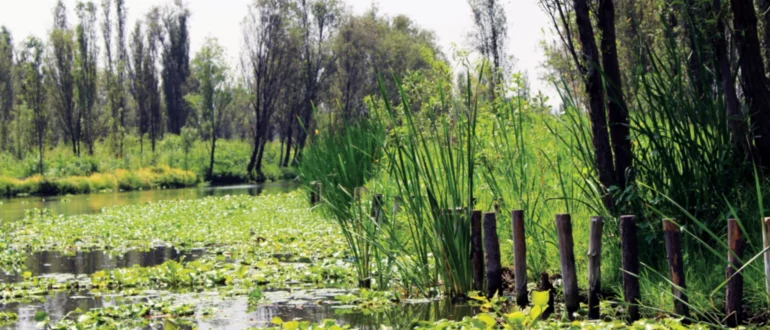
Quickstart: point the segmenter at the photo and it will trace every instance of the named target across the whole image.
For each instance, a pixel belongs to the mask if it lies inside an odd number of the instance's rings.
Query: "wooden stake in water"
[[[622,257],[623,285],[625,300],[628,306],[627,314],[628,314],[627,322],[632,322],[637,321],[640,317],[639,311],[640,293],[639,280],[638,276],[639,272],[638,247],[637,232],[635,216],[631,215],[627,215],[620,218],[620,228]]]
[[[521,308],[528,306],[527,278],[526,261],[526,241],[524,227],[524,212],[521,210],[516,210],[512,212],[512,219],[514,258],[514,270],[516,297],[516,302]]]
[[[486,272],[487,296],[491,298],[496,294],[502,294],[502,273],[500,252],[498,235],[497,234],[495,213],[486,213],[483,215],[484,249],[486,252]]]
[[[681,236],[679,228],[672,220],[663,219],[663,226],[664,236],[666,247],[667,257],[672,285],[672,291],[674,298],[674,305],[675,311],[679,316],[689,317],[688,299],[686,295],[683,291],[686,290],[686,286],[681,245]]]
[[[541,319],[545,320],[554,312],[555,298],[555,290],[549,278],[549,274],[546,272],[541,272],[537,288],[537,291],[549,291],[549,300],[548,307],[543,311],[541,315]]]
[[[484,288],[484,254],[482,236],[482,225],[481,221],[482,217],[482,212],[478,210],[473,210],[471,217],[471,260],[473,268],[473,290],[475,291],[482,292]]]
[[[588,316],[589,320],[594,320],[599,319],[600,315],[599,302],[599,297],[601,290],[601,261],[602,235],[604,220],[602,217],[596,216],[591,218],[588,255],[588,284],[589,288],[588,297]]]
[[[574,318],[574,313],[579,309],[578,290],[575,263],[574,251],[573,249],[574,245],[572,233],[571,218],[569,214],[560,214],[556,216],[556,226],[558,238],[562,276],[563,288],[565,300],[565,307],[570,320]]]
[[[729,251],[728,254],[728,264],[726,274],[727,279],[726,296],[726,308],[727,326],[732,328],[741,324],[742,318],[743,277],[741,273],[737,273],[737,270],[741,268],[742,264],[740,260],[743,256],[744,244],[739,226],[735,219],[728,219],[728,235],[727,233]]]

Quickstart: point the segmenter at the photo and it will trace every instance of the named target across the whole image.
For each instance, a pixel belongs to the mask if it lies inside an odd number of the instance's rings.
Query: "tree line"
[[[325,114],[329,122],[339,124],[367,115],[366,95],[379,94],[377,76],[432,75],[438,65],[448,69],[447,60],[438,47],[434,33],[421,28],[406,16],[385,17],[374,6],[364,14],[354,15],[339,0],[256,0],[248,6],[242,25],[243,48],[234,63],[230,63],[226,51],[215,38],[209,38],[195,55],[190,54],[190,10],[180,1],[152,8],[130,27],[125,0],[103,0],[98,4],[91,1],[77,1],[73,22],[63,1],[59,1],[53,11],[54,23],[45,39],[33,36],[17,41],[6,27],[0,28],[0,151],[21,159],[29,153],[39,153],[38,171],[43,174],[45,148],[61,144],[68,145],[76,156],[93,154],[95,142],[100,141],[110,146],[116,158],[124,157],[126,136],[138,136],[140,153],[155,152],[156,143],[167,134],[192,136],[209,141],[211,154],[209,177],[215,164],[216,139],[241,139],[253,142],[248,172],[259,181],[266,143],[278,139],[282,144],[280,166],[291,166],[300,160],[310,132],[316,130],[318,114]],[[386,79],[385,87],[397,103],[398,89],[393,79]]]

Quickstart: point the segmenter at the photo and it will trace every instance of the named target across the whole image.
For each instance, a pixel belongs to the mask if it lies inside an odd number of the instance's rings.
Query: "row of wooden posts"
[[[475,210],[471,213],[471,261],[473,268],[473,290],[484,292],[490,297],[502,291],[502,270],[496,216],[495,212],[485,213]],[[626,215],[619,218],[623,294],[627,307],[627,321],[632,322],[640,318],[639,307],[640,301],[638,244],[636,216]],[[744,241],[736,219],[729,219],[727,236],[729,250],[726,274],[725,319],[728,327],[734,327],[742,323],[743,274],[737,271],[742,267]],[[555,219],[561,268],[565,308],[570,319],[579,307],[579,296],[574,251],[571,216],[567,214],[557,214]],[[685,293],[686,285],[679,225],[665,218],[662,222],[673,295],[675,314],[689,318],[688,298]],[[595,216],[590,219],[588,256],[588,319],[600,319],[599,303],[601,288],[601,262],[602,236],[604,221],[603,217]],[[523,307],[528,304],[525,225],[524,210],[514,210],[511,214],[514,262],[515,300],[518,305]],[[316,185],[310,196],[312,205],[320,202],[320,185]],[[377,194],[373,201],[373,217],[382,204],[382,195]],[[540,279],[541,288],[552,288],[545,272]],[[553,310],[551,305],[544,315]],[[483,285],[486,278],[486,291]]]
[[[484,269],[486,273],[486,295],[492,296],[502,290],[502,271],[500,257],[500,250],[496,226],[496,213],[483,213],[479,211],[473,211],[471,217],[471,256],[473,268],[473,289],[483,291]],[[639,306],[641,300],[639,282],[639,264],[636,217],[632,215],[620,216],[620,245],[622,256],[622,280],[624,299],[628,306],[626,311],[629,323],[640,319]],[[742,305],[743,283],[742,274],[737,272],[741,267],[744,245],[737,221],[731,218],[728,222],[728,244],[730,251],[728,258],[726,296],[726,322],[729,327],[734,327],[742,322]],[[569,214],[558,214],[555,219],[561,268],[565,308],[570,318],[579,308],[579,297],[574,252],[571,218]],[[675,313],[684,317],[689,317],[688,302],[683,264],[680,229],[672,220],[663,220],[663,229],[673,294]],[[591,217],[588,253],[588,319],[599,319],[600,315],[599,306],[601,267],[602,233],[605,220],[601,217]],[[511,214],[514,262],[515,300],[518,305],[525,307],[528,303],[526,260],[526,241],[524,227],[524,211],[516,210]]]

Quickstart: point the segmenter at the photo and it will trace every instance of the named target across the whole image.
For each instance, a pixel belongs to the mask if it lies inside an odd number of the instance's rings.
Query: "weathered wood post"
[[[483,217],[484,247],[486,254],[486,274],[487,296],[491,298],[496,294],[502,294],[502,273],[499,241],[497,233],[495,213],[484,213]]]
[[[516,302],[522,308],[528,306],[527,278],[526,261],[526,241],[524,227],[524,212],[521,210],[514,210],[512,213],[512,230],[514,254],[514,274],[515,280]]]
[[[728,256],[728,264],[726,274],[727,279],[726,296],[726,305],[727,327],[736,327],[742,323],[743,274],[736,272],[743,266],[740,260],[743,256],[744,244],[739,226],[735,219],[728,219],[728,245],[729,249]]]
[[[770,217],[764,218],[763,237],[763,249],[766,250],[764,254],[764,265],[765,275],[766,293],[770,296],[770,250],[767,249],[770,247]]]
[[[639,272],[638,245],[636,222],[635,216],[631,215],[620,216],[620,227],[622,256],[623,286],[625,301],[628,305],[628,322],[634,322],[640,318],[639,309],[640,293],[639,280],[638,276]]]
[[[383,209],[384,202],[383,200],[384,198],[382,194],[376,194],[373,199],[372,203],[371,216],[375,221],[378,225],[381,224],[383,216],[384,216],[382,209]]]
[[[589,288],[588,297],[588,316],[589,320],[595,320],[600,318],[599,297],[601,290],[601,262],[602,236],[604,220],[603,217],[596,216],[591,218],[588,255],[588,284]]]
[[[569,214],[560,214],[556,216],[556,226],[558,238],[562,276],[563,288],[565,299],[565,307],[570,321],[574,318],[573,314],[579,309],[578,290],[576,274],[574,251],[573,249],[574,245],[572,231],[571,218]]]
[[[316,181],[312,182],[311,181],[310,200],[311,206],[315,206],[316,204],[320,202],[321,187],[321,183]]]
[[[484,254],[482,236],[482,212],[478,210],[473,210],[471,217],[471,260],[473,268],[473,290],[482,292],[484,288]]]
[[[666,247],[667,257],[672,285],[672,291],[674,298],[674,305],[675,311],[679,316],[689,317],[688,299],[686,295],[683,291],[686,290],[686,285],[681,244],[681,236],[679,228],[673,221],[664,218],[663,223],[664,236]]]

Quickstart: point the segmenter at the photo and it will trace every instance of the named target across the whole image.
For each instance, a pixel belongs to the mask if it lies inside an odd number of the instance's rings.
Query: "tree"
[[[197,92],[199,96],[199,107],[203,121],[201,126],[208,136],[211,143],[210,162],[207,176],[210,181],[213,177],[213,172],[215,160],[216,143],[224,117],[228,111],[233,98],[231,88],[228,84],[227,65],[223,48],[219,44],[217,40],[209,38],[205,42],[201,49],[192,61],[192,73],[200,83]]]
[[[95,106],[98,94],[97,91],[98,71],[97,67],[99,52],[97,41],[96,21],[97,9],[93,2],[90,1],[86,3],[80,2],[77,4],[76,11],[80,21],[76,29],[76,33],[78,48],[76,59],[77,60],[75,77],[77,88],[77,107],[82,119],[82,139],[85,143],[88,150],[89,155],[93,155],[93,146],[96,138],[95,125],[98,116],[95,112]]]
[[[605,79],[605,88],[607,96],[607,103],[610,134],[614,159],[615,182],[621,191],[625,190],[628,179],[627,173],[631,170],[633,157],[631,146],[629,114],[624,98],[618,56],[615,23],[615,11],[613,0],[599,0],[598,11],[599,11],[598,26],[601,33],[601,56]]]
[[[297,131],[297,150],[293,161],[298,163],[307,138],[307,132],[311,127],[313,104],[320,104],[319,99],[323,87],[330,76],[329,72],[334,58],[329,42],[338,28],[342,13],[342,8],[337,0],[297,0],[296,8],[298,20],[298,26],[302,36],[300,58],[301,66],[300,70],[301,74],[300,78],[303,84],[302,101],[298,106],[297,113],[290,114],[287,129],[285,133],[287,138],[286,148],[282,162],[282,166],[288,166],[294,129],[298,118],[304,128]]]
[[[137,21],[131,38],[132,42],[132,49],[130,71],[130,90],[136,105],[136,125],[139,136],[140,146],[140,154],[144,152],[144,135],[148,133],[150,124],[148,86],[145,86],[147,79],[144,62],[147,58],[147,52],[145,38],[142,32],[142,23]]]
[[[42,176],[44,172],[43,162],[44,154],[44,141],[46,133],[48,116],[46,111],[45,88],[45,73],[43,59],[43,43],[40,39],[33,37],[29,37],[24,43],[21,51],[19,60],[21,79],[21,96],[27,108],[31,109],[33,114],[32,127],[36,142],[39,156],[38,161],[38,171]]]
[[[10,33],[4,25],[0,29],[0,151],[9,149],[9,137],[10,133],[14,100],[13,68],[14,54],[13,41]]]
[[[491,81],[490,79],[492,96],[494,98],[496,88],[503,80],[505,72],[504,62],[506,58],[505,51],[505,42],[507,39],[507,20],[503,6],[500,0],[467,0],[472,10],[475,29],[471,36],[474,47],[485,58],[491,61],[493,65],[493,75]]]
[[[249,12],[244,22],[243,28],[245,48],[242,57],[242,64],[245,74],[244,80],[249,91],[251,100],[251,106],[255,115],[255,129],[253,149],[247,169],[250,175],[260,181],[264,179],[261,168],[265,145],[270,137],[269,131],[276,108],[276,102],[279,101],[290,66],[290,60],[289,45],[287,35],[287,16],[289,5],[288,0],[256,0],[249,8]]]
[[[157,139],[160,137],[162,127],[161,98],[159,87],[159,79],[157,70],[157,66],[163,32],[160,23],[160,10],[156,7],[151,10],[147,15],[147,40],[146,45],[145,57],[142,63],[142,86],[145,90],[147,99],[146,103],[149,121],[149,130],[151,141],[151,150],[155,152]]]
[[[163,91],[165,96],[167,127],[168,132],[174,134],[180,134],[181,128],[185,125],[189,111],[184,100],[185,91],[184,86],[190,73],[189,64],[189,35],[187,23],[189,16],[189,11],[178,1],[176,6],[168,9],[163,18],[163,23],[165,30],[165,37],[161,39],[163,45],[162,60],[163,66],[162,71]]]
[[[75,155],[80,155],[81,115],[74,102],[75,90],[74,65],[74,47],[73,34],[67,23],[66,8],[61,0],[59,0],[54,13],[54,27],[50,35],[51,48],[52,53],[49,59],[48,68],[51,78],[52,90],[52,101],[61,127],[72,144],[72,150]]]
[[[543,6],[553,20],[555,28],[560,38],[567,48],[581,74],[588,101],[589,118],[591,123],[592,143],[594,150],[594,160],[599,182],[605,189],[615,186],[617,182],[616,173],[607,125],[607,115],[604,108],[605,104],[600,57],[596,43],[587,0],[574,0],[573,7],[575,22],[578,32],[577,36],[581,45],[581,54],[579,55],[573,41],[573,24],[569,21],[567,7],[563,0],[543,1]],[[603,198],[604,206],[608,209],[614,209],[614,201],[608,193]]]
[[[762,167],[770,168],[770,93],[768,89],[760,47],[757,28],[757,18],[753,3],[749,0],[730,0],[733,16],[734,36],[739,56],[739,64],[742,90],[747,104],[754,130],[754,140]]]

